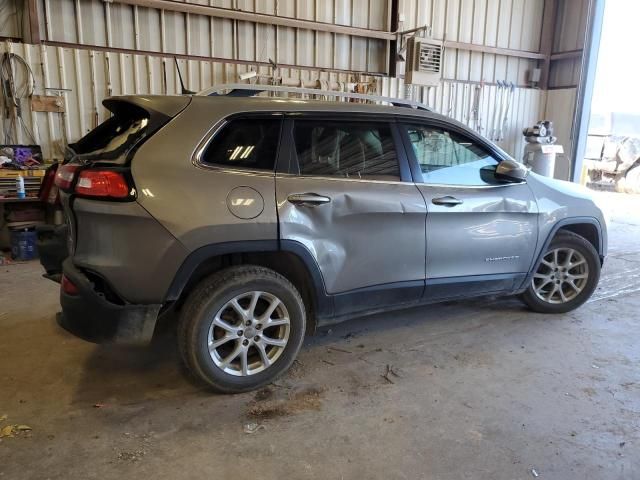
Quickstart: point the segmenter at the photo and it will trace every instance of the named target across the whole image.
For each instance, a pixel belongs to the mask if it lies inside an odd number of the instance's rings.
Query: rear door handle
[[[331,201],[330,197],[325,196],[312,193],[299,193],[295,194],[291,194],[286,198],[289,202],[295,205],[306,206],[313,207],[329,203]]]
[[[459,199],[452,196],[445,196],[443,197],[433,198],[431,202],[435,205],[440,205],[450,207],[462,204],[464,202],[463,201]]]

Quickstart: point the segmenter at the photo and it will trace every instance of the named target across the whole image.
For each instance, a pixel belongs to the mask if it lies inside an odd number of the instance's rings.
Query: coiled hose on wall
[[[0,61],[0,78],[2,93],[4,116],[5,121],[3,131],[5,144],[16,144],[20,143],[18,137],[18,129],[21,129],[32,144],[36,143],[33,133],[29,127],[24,121],[22,113],[22,100],[32,96],[35,88],[35,79],[32,69],[22,57],[14,53],[4,52]]]

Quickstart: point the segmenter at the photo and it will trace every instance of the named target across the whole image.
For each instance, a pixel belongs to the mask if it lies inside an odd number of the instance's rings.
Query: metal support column
[[[572,148],[573,156],[571,164],[571,174],[570,179],[574,182],[579,182],[581,178],[585,151],[586,147],[595,79],[598,56],[602,32],[605,4],[605,0],[591,0],[588,15],[588,27],[585,42],[580,81],[577,94],[577,99],[572,140]]]

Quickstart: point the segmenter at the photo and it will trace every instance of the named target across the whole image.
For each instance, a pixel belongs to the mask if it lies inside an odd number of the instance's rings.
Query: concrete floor
[[[58,307],[56,285],[39,277],[39,265],[32,263],[0,267],[0,417],[8,415],[0,424],[28,424],[33,431],[0,440],[0,479],[232,478],[389,479],[525,479],[535,477],[561,479],[640,479],[640,317],[640,197],[599,193],[611,209],[610,250],[599,289],[589,303],[569,315],[547,316],[530,313],[515,299],[483,299],[439,305],[352,321],[309,339],[291,373],[262,392],[222,397],[197,390],[179,370],[173,339],[168,334],[149,349],[107,348],[86,343],[62,331],[53,320]],[[260,425],[253,434],[243,431],[249,422]]]

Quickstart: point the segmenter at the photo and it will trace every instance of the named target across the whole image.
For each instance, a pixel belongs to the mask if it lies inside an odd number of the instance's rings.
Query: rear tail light
[[[132,190],[127,180],[123,174],[117,171],[100,169],[87,169],[79,170],[82,166],[74,164],[67,164],[59,167],[55,177],[55,185],[64,190],[70,190],[75,185],[75,193],[85,196],[106,198],[123,199],[130,197]]]
[[[75,189],[76,193],[85,196],[119,198],[127,198],[130,194],[130,188],[128,183],[123,174],[115,171],[107,170],[85,170],[80,173]]]
[[[61,279],[61,287],[62,291],[68,295],[74,296],[78,294],[80,292],[79,291],[76,285],[64,275],[63,275]]]
[[[64,190],[68,189],[72,186],[75,176],[76,172],[80,165],[67,164],[59,167],[56,174],[55,181],[55,185]]]
[[[41,184],[38,196],[41,202],[45,202],[53,205],[58,203],[59,197],[58,192],[58,188],[55,184],[56,174],[59,164],[55,163],[46,170],[45,176]]]

